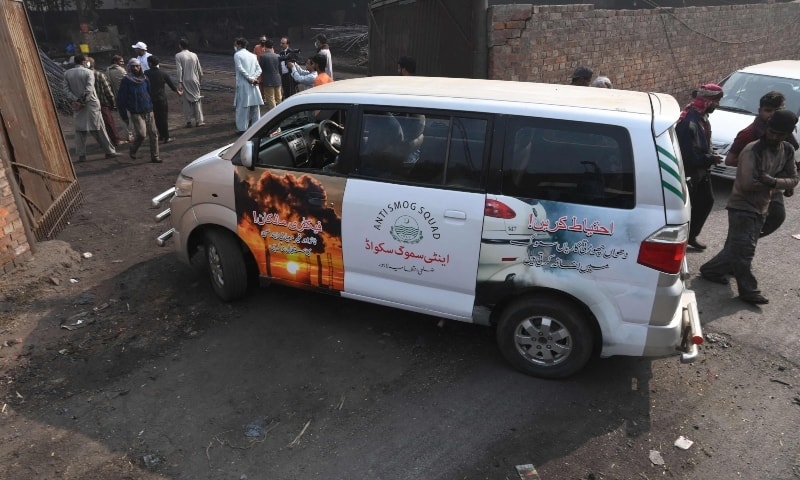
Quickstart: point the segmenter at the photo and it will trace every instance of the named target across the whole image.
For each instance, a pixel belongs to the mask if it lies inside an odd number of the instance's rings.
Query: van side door
[[[344,197],[342,232],[345,268],[345,290],[341,295],[452,319],[471,321],[472,317],[485,198],[484,183],[489,143],[490,117],[428,110],[395,109],[391,107],[363,107],[358,158],[348,179]]]

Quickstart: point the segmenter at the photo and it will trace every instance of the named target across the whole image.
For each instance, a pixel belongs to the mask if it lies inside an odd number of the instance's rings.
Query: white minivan
[[[787,99],[784,107],[800,115],[800,60],[782,60],[763,63],[746,67],[733,73],[720,82],[724,92],[720,105],[709,117],[712,134],[711,142],[713,149],[723,156],[727,154],[738,132],[751,124],[758,113],[760,97],[771,91],[780,91]],[[711,175],[734,180],[736,176],[736,167],[720,164],[711,167]],[[795,159],[800,163],[800,151],[797,151]]]
[[[173,227],[158,238],[159,246],[172,239],[178,256],[185,262],[202,252],[215,292],[226,302],[245,296],[250,284],[275,282],[448,319],[496,326],[498,347],[510,363],[526,373],[547,378],[567,377],[584,367],[593,355],[663,356],[680,355],[683,362],[694,361],[703,338],[694,294],[684,283],[689,203],[674,127],[681,110],[673,97],[661,94],[530,83],[431,77],[373,77],[335,82],[296,94],[271,110],[235,142],[199,158],[183,169],[174,187],[154,198],[155,206],[169,198],[171,207],[156,217],[170,219]]]

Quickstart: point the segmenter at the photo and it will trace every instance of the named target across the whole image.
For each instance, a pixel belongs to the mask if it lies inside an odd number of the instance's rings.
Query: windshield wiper
[[[743,113],[752,115],[756,115],[755,114],[747,109],[737,107],[725,106],[720,105],[718,108],[722,110],[734,112],[739,113]]]

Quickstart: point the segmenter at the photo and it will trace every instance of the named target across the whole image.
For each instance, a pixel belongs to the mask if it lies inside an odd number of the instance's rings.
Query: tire
[[[496,337],[501,353],[514,367],[527,374],[543,378],[564,378],[581,370],[591,358],[594,342],[592,330],[581,314],[575,307],[564,301],[535,297],[520,300],[511,304],[502,312],[497,329]]]
[[[238,241],[232,234],[216,230],[206,232],[205,242],[206,261],[212,285],[215,292],[223,301],[228,302],[242,298],[246,295],[248,288],[248,273],[244,256]]]

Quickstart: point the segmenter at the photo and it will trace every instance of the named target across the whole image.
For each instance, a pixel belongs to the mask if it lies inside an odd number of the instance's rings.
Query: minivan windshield
[[[720,102],[718,109],[754,115],[758,112],[760,98],[769,91],[780,91],[786,98],[785,108],[800,114],[800,79],[792,79],[763,75],[741,72],[735,72],[721,83],[724,91],[724,96]]]

